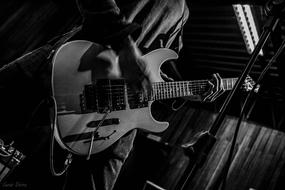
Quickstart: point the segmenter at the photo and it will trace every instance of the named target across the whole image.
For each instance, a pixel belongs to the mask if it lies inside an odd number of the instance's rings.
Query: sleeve
[[[108,45],[117,43],[124,39],[130,34],[136,30],[140,28],[140,27],[137,23],[133,23],[127,22],[125,18],[120,14],[120,10],[114,0],[76,0],[80,12],[83,18],[82,29],[81,33],[84,38],[94,42],[103,44]]]

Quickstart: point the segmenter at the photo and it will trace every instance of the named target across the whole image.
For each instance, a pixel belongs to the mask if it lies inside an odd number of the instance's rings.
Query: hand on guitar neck
[[[142,57],[142,55],[138,47],[137,47],[135,42],[129,37],[124,40],[123,45],[118,52],[119,58],[119,64],[121,69],[122,77],[126,79],[131,88],[132,88],[136,91],[143,91],[144,94],[147,98],[147,94],[151,93],[152,87],[152,82],[154,82],[155,81],[151,81],[150,74],[147,68],[146,62]]]

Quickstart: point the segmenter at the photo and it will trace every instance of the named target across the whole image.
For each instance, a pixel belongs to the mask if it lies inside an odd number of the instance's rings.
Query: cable
[[[50,149],[50,160],[49,158],[50,164],[50,170],[53,176],[60,176],[64,174],[66,172],[70,165],[72,161],[72,154],[70,153],[68,154],[64,163],[64,167],[62,171],[58,172],[55,171],[54,162],[54,135],[56,120],[57,112],[56,107],[56,103],[55,98],[51,96],[51,97],[48,98],[52,101],[51,102],[49,101],[51,107],[50,108],[50,119],[51,131],[50,136],[51,134]]]
[[[88,153],[87,158],[87,160],[89,160],[92,153],[93,144],[95,135],[95,132],[99,131],[98,130],[102,125],[106,118],[110,112],[107,108],[107,106],[104,111],[105,113],[103,116],[103,117],[99,123],[93,131],[92,131],[90,144]]]

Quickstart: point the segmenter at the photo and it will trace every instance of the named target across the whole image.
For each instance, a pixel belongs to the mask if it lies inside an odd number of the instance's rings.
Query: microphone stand
[[[252,90],[247,96],[240,113],[239,119],[237,123],[237,125],[232,142],[232,146],[231,147],[229,156],[225,166],[224,174],[222,184],[222,190],[225,189],[226,185],[226,178],[230,167],[232,156],[234,150],[234,146],[237,138],[238,132],[239,126],[240,128],[241,123],[245,116],[248,111],[249,107],[248,104],[249,100],[253,97],[254,91],[255,90]],[[285,40],[283,40],[283,41],[275,55],[272,57],[266,66],[263,70],[256,82],[253,88],[254,89],[255,89],[259,88],[257,87],[261,82],[261,81],[266,73],[273,63],[275,63],[277,59],[281,54],[284,50],[285,46]]]
[[[197,158],[193,167],[188,173],[183,175],[182,179],[179,181],[177,186],[182,190],[187,186],[187,182],[190,178],[190,176],[194,175],[196,171],[198,166],[201,166],[201,162],[205,160],[205,156],[210,150],[214,144],[214,137],[218,130],[222,122],[225,117],[225,114],[228,108],[228,106],[237,90],[240,88],[245,79],[248,75],[257,59],[259,53],[262,48],[267,41],[269,37],[275,29],[280,20],[280,14],[275,14],[265,25],[263,31],[257,44],[247,64],[242,73],[236,82],[233,88],[230,92],[218,113],[218,114],[211,128],[207,132],[202,134],[201,138],[207,142],[204,142],[204,147],[202,147],[202,150],[196,152],[195,147],[198,141],[198,140],[192,143],[188,147],[182,145],[182,148],[188,153],[190,152],[195,154],[194,157]],[[226,164],[225,168],[220,176],[221,176],[223,180],[222,189],[225,188],[226,179],[232,158],[235,142],[238,134],[239,128],[239,124],[235,130],[234,136],[231,143],[231,147],[229,155]],[[252,90],[253,91],[255,90],[257,83]],[[187,167],[186,172],[190,169]]]
[[[233,96],[240,87],[251,70],[257,58],[260,51],[266,42],[267,42],[268,38],[274,30],[280,19],[277,17],[273,17],[268,26],[265,26],[263,31],[260,37],[260,39],[253,52],[250,58],[250,59],[241,75],[236,82],[233,88],[230,92],[222,106],[218,113],[218,115],[214,122],[214,123],[210,131],[214,134],[217,132],[218,128],[217,126],[219,126],[224,118],[225,117],[225,113],[231,100],[232,100]]]
[[[263,32],[257,45],[247,65],[240,78],[239,83],[235,85],[234,91],[228,96],[227,100],[223,106],[222,113],[226,108],[230,98],[233,94],[238,88],[240,84],[245,78],[250,71],[261,49],[267,41],[269,37],[275,29],[281,18],[283,18],[285,10],[285,0],[269,0],[265,5],[264,10],[266,14],[270,16],[266,24],[265,24]],[[220,174],[220,179],[222,179],[222,183],[221,190],[225,190],[226,186],[226,182],[231,163],[238,134],[241,122],[244,118],[246,111],[249,106],[247,106],[248,102],[252,97],[254,93],[253,93],[256,89],[263,77],[270,67],[276,60],[283,51],[285,47],[285,39],[279,48],[277,52],[272,58],[262,72],[259,77],[251,92],[248,94],[241,110],[239,119],[237,123],[236,129],[235,129],[233,138],[231,142],[230,152],[226,161],[225,167],[222,171],[221,176]],[[215,188],[217,188],[217,183],[220,180],[217,180]]]

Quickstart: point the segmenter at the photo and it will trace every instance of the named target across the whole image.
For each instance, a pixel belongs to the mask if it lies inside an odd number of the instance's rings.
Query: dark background
[[[242,36],[232,7],[230,3],[222,1],[211,2],[205,1],[193,2],[187,1],[190,11],[190,17],[183,30],[184,36],[183,38],[184,46],[177,64],[177,70],[181,75],[184,80],[188,80],[205,79],[210,78],[212,73],[218,72],[223,77],[238,77],[242,71],[250,57],[246,50]],[[36,1],[28,0],[22,1],[10,0],[0,2],[0,67],[5,65],[26,53],[43,45],[55,36],[64,34],[82,21],[74,1],[56,1],[46,0]],[[280,59],[272,66],[264,79],[259,93],[256,98],[251,110],[246,119],[265,125],[269,128],[285,131],[284,120],[285,115],[284,78],[285,71],[284,52]],[[139,135],[136,141],[135,147],[137,147],[133,152],[128,163],[127,168],[119,184],[127,181],[128,174],[136,174],[130,184],[141,186],[142,181],[141,177],[149,174],[148,172],[157,166],[167,153],[168,148],[161,148],[161,145],[148,140]],[[283,20],[278,26],[263,50],[265,55],[259,58],[250,75],[254,80],[258,77],[263,68],[285,37],[285,23]],[[260,35],[264,25],[268,18],[264,13],[262,7],[263,2],[259,1],[251,1],[253,11]],[[246,93],[239,91],[231,103],[228,112],[229,115],[238,116],[242,104]],[[191,103],[190,106],[198,110],[202,108],[208,110],[216,112],[220,108],[227,93],[226,93],[214,103],[209,104]],[[20,96],[21,90],[19,94],[15,95],[15,101],[11,102],[12,111],[17,109],[16,98]],[[33,109],[28,112],[22,113],[20,117],[26,118],[30,116]],[[25,102],[27,105],[34,104],[33,108],[41,101],[36,99],[34,103]],[[0,126],[9,127],[13,122],[9,123],[3,121]],[[166,109],[161,111],[166,115],[174,111]],[[143,151],[145,146],[152,147],[147,151]],[[21,97],[21,102],[25,101],[27,97]],[[145,164],[135,164],[141,162]],[[151,168],[149,171],[145,167]],[[21,89],[28,91],[30,89]],[[157,109],[161,109],[161,105]],[[5,115],[1,117],[4,119]]]
[[[233,9],[230,2],[218,1],[201,1],[197,2],[187,1],[190,11],[190,17],[184,29],[184,48],[180,55],[179,61],[176,68],[184,80],[190,80],[210,78],[212,74],[218,72],[223,77],[238,77],[248,61],[250,56],[247,52]],[[59,1],[47,1],[49,0],[35,1],[1,1],[0,24],[0,39],[1,43],[0,50],[0,66],[7,64],[22,55],[43,45],[57,35],[61,35],[68,31],[81,22],[81,18],[78,12],[75,2]],[[283,130],[281,126],[284,120],[284,87],[283,83],[284,77],[284,55],[270,69],[262,82],[261,90],[257,97],[250,115],[251,119],[261,122],[278,129]],[[284,20],[277,27],[269,41],[263,49],[265,54],[263,57],[259,57],[250,74],[253,79],[257,79],[262,69],[277,49],[284,38]],[[261,34],[264,25],[268,18],[264,13],[263,9],[263,1],[249,1],[253,6],[252,8],[259,34]],[[232,113],[238,112],[240,106],[233,103]],[[218,107],[222,102],[217,102]],[[239,102],[238,99],[233,102]],[[221,101],[225,100],[221,97]]]

